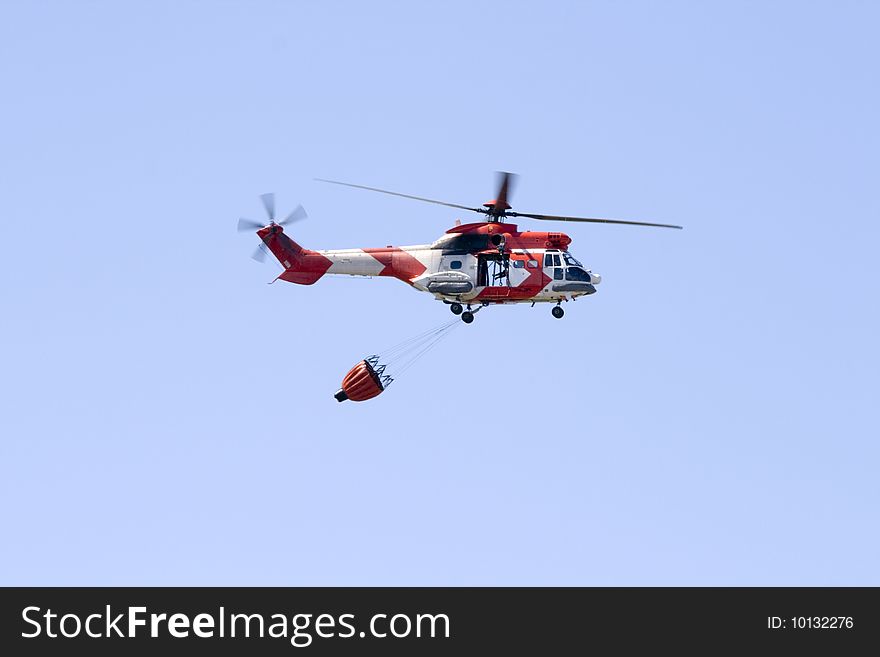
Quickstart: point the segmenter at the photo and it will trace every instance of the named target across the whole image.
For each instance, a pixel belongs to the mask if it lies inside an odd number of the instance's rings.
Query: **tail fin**
[[[259,236],[286,270],[277,278],[290,282],[305,285],[312,285],[325,274],[332,264],[329,259],[317,252],[306,249],[288,237],[281,226],[274,225],[257,232]]]

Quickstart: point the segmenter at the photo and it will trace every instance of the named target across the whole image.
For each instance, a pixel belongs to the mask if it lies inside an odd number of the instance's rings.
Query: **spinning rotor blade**
[[[284,218],[277,224],[283,226],[292,222],[307,218],[307,214],[305,210],[302,205],[298,205],[295,209]]]
[[[238,222],[237,229],[240,232],[252,232],[260,229],[264,227],[264,225],[256,221],[245,218],[240,218]]]
[[[640,222],[598,218],[593,218],[573,217],[511,212],[507,212],[507,216],[516,217],[526,217],[539,220],[597,223],[630,225],[682,229],[682,226],[656,223]]]
[[[477,212],[485,213],[485,209],[472,207],[411,195],[360,185],[325,179],[316,178],[317,181],[345,186],[371,191],[373,191],[395,196],[441,205],[449,207]]]
[[[445,206],[480,213],[489,216],[488,222],[502,221],[506,217],[525,217],[540,220],[611,224],[682,229],[682,226],[667,224],[599,218],[576,217],[525,213],[510,211],[511,204],[509,203],[518,175],[506,172],[497,172],[498,191],[495,199],[487,203],[482,207],[472,207],[367,186],[332,180],[315,178],[317,181],[371,191]]]
[[[497,209],[508,209],[511,207],[509,200],[512,194],[518,175],[507,172],[497,172],[496,176],[498,183],[498,191],[495,198],[495,204]]]
[[[261,263],[265,262],[267,254],[265,248],[265,244],[261,242],[260,244],[253,253],[251,257],[256,261]]]
[[[269,217],[269,226],[282,225],[307,217],[307,213],[300,204],[282,220],[276,224],[275,219],[275,196],[272,192],[259,196]],[[241,217],[238,222],[237,228],[239,232],[250,232],[257,231],[265,227],[262,223],[247,218]],[[265,244],[262,240],[251,256],[255,261],[264,262],[269,252]],[[275,230],[273,227],[272,231],[274,234]]]
[[[260,196],[260,198],[265,208],[270,221],[270,222],[274,222],[275,218],[275,197],[274,193],[267,193]]]

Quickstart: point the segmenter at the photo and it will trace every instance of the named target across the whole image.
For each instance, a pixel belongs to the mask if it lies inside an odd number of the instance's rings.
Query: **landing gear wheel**
[[[474,319],[474,314],[470,311],[464,311],[461,315],[461,320],[467,324],[473,323]]]
[[[457,303],[451,303],[450,308],[451,312],[455,315],[461,315],[463,310],[463,308],[461,304]]]
[[[556,306],[552,308],[551,312],[554,318],[561,319],[564,315],[564,311],[562,307],[560,306]]]

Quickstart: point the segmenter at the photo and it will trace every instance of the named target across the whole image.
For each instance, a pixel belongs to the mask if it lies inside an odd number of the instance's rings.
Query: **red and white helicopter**
[[[312,250],[302,247],[285,234],[283,226],[307,216],[301,205],[280,221],[275,221],[274,194],[263,194],[261,198],[269,218],[267,225],[244,218],[239,219],[238,231],[255,231],[263,242],[253,256],[261,261],[266,246],[285,269],[276,279],[309,286],[328,274],[339,274],[364,277],[392,276],[450,305],[450,309],[466,323],[471,323],[477,310],[491,304],[551,302],[553,316],[560,319],[565,313],[560,303],[595,293],[601,277],[583,266],[568,250],[572,238],[561,232],[521,231],[506,219],[521,217],[542,220],[632,225],[682,229],[675,225],[606,219],[512,212],[509,200],[515,178],[514,174],[499,172],[497,196],[480,207],[472,207],[332,180],[321,181],[442,205],[485,215],[485,221],[456,225],[431,244],[395,247],[352,249]]]

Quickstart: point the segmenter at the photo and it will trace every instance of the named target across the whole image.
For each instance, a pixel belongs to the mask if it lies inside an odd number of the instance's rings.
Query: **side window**
[[[454,260],[450,262],[450,269],[457,270],[462,268],[462,261],[458,260]]]
[[[545,267],[549,267],[553,266],[553,255],[548,253],[549,254],[545,254],[544,259],[544,265]]]
[[[562,280],[563,278],[564,270],[560,267],[556,267],[558,268],[554,268],[554,279],[557,280]]]
[[[539,264],[537,260],[530,259],[527,263],[527,267],[533,269],[538,268]]]
[[[513,263],[513,267],[516,268],[524,268],[525,266],[525,261],[523,260],[514,260]]]
[[[561,260],[560,255],[556,254],[553,257],[553,264],[556,268],[561,266]]]

